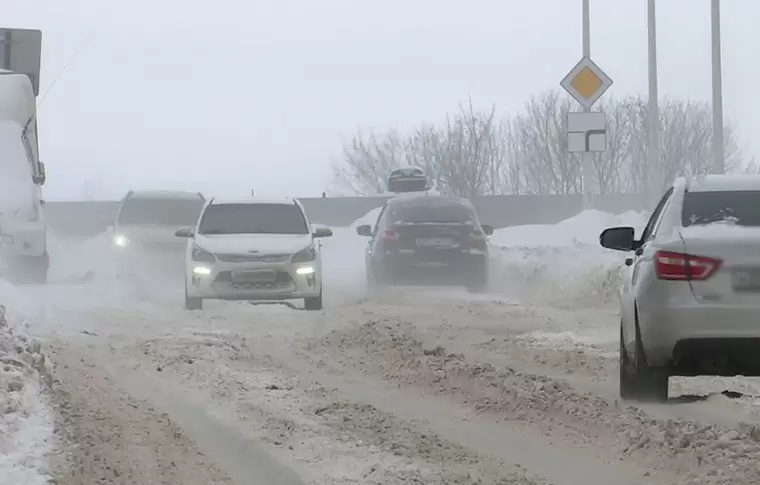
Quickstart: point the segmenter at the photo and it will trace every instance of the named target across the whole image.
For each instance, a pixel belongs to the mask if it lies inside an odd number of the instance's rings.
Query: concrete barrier
[[[498,228],[527,224],[553,224],[579,213],[582,208],[581,195],[555,195],[549,196],[527,195],[505,195],[501,196],[479,196],[471,199],[483,223]],[[51,230],[62,237],[87,238],[103,232],[114,220],[119,201],[48,201],[45,206],[45,215]],[[370,211],[383,205],[388,197],[337,197],[333,198],[306,198],[300,199],[310,218],[313,222],[335,227],[347,226]],[[637,194],[612,194],[596,197],[594,205],[597,209],[613,213],[620,213],[630,210],[646,210],[645,198]]]

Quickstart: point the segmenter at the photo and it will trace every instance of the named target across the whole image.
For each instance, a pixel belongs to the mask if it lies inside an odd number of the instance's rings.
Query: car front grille
[[[291,255],[289,254],[272,254],[268,255],[248,254],[216,254],[216,256],[219,261],[233,263],[249,262],[272,263],[278,263],[287,261]]]
[[[276,271],[275,280],[270,282],[232,282],[232,271],[221,271],[214,280],[214,284],[221,284],[236,289],[260,289],[265,290],[288,289],[292,287],[292,280],[288,272],[282,271]]]

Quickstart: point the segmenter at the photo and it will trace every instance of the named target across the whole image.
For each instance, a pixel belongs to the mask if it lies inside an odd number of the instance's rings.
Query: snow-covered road
[[[32,382],[30,390],[43,389],[40,409],[24,411],[39,422],[28,442],[40,444],[25,465],[16,457],[7,470],[36,469],[41,484],[49,472],[60,485],[101,483],[232,484],[584,484],[757,483],[760,479],[760,430],[755,424],[759,411],[760,382],[750,379],[706,379],[672,380],[676,396],[666,405],[635,405],[617,400],[617,310],[614,299],[622,259],[595,246],[600,227],[628,219],[638,224],[642,216],[587,213],[557,226],[500,230],[491,241],[503,247],[495,259],[495,294],[474,296],[457,289],[395,289],[369,299],[364,296],[362,254],[364,241],[352,234],[353,228],[337,229],[335,238],[325,243],[326,310],[311,313],[282,306],[211,302],[204,311],[188,313],[181,309],[181,283],[149,280],[130,288],[109,278],[98,241],[75,245],[61,244],[60,253],[68,255],[57,270],[62,275],[100,268],[94,280],[80,285],[52,284],[43,288],[7,289],[35,333],[43,338],[51,384]],[[26,483],[8,480],[0,460],[0,483]]]

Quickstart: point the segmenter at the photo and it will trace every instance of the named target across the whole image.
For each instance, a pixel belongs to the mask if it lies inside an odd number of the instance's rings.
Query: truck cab
[[[39,83],[41,44],[41,32],[37,30],[0,28],[0,258],[6,274],[15,282],[46,283],[49,264],[46,235],[47,231],[44,215],[41,189],[46,180],[44,164],[40,161],[37,122],[37,97],[39,93]]]

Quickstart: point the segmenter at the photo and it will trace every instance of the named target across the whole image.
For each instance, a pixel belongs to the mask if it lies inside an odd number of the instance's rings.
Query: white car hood
[[[202,248],[212,253],[219,254],[293,254],[306,248],[312,244],[311,234],[297,235],[263,234],[237,234],[233,235],[197,235],[194,242]]]

